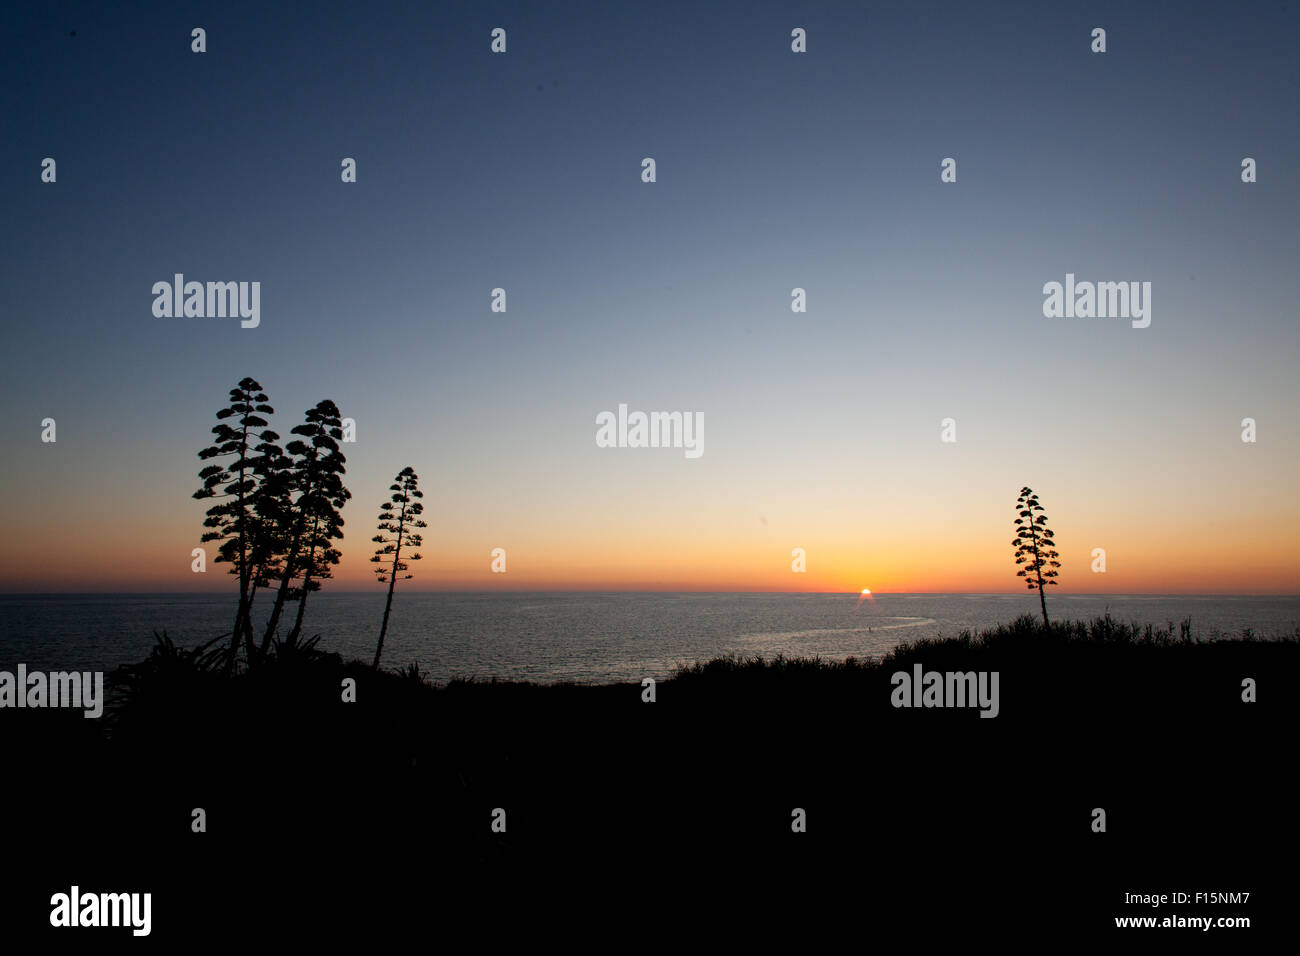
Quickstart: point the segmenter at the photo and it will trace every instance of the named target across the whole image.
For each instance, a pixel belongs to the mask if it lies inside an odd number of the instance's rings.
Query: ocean
[[[596,683],[668,677],[678,665],[725,654],[876,658],[899,644],[924,637],[949,636],[1040,612],[1037,595],[881,594],[866,600],[855,594],[722,593],[440,593],[396,593],[382,663],[393,669],[414,662],[435,681],[464,677]],[[142,594],[138,595],[0,595],[0,671],[24,663],[34,670],[106,670],[147,657],[157,632],[165,630],[179,646],[198,646],[228,629],[235,610],[231,596],[203,594]],[[1109,611],[1117,620],[1169,626],[1190,617],[1194,636],[1237,635],[1247,627],[1263,638],[1294,633],[1300,626],[1300,597],[1050,595],[1047,608],[1052,619],[1087,618]],[[305,636],[322,635],[320,647],[370,662],[385,603],[383,592],[321,592],[311,597],[304,624]],[[285,614],[292,624],[293,605]]]

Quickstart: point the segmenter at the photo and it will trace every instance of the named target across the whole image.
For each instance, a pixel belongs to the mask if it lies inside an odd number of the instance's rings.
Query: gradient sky
[[[266,386],[282,436],[322,397],[358,422],[348,458],[345,558],[329,588],[369,588],[374,517],[395,472],[410,464],[422,476],[429,526],[412,588],[1017,591],[1010,542],[1016,492],[1027,483],[1041,495],[1062,551],[1062,592],[1297,593],[1300,580],[1300,320],[1296,4],[722,4],[265,4],[9,5],[0,16],[0,227],[1,349],[0,591],[230,590],[224,566],[189,572],[206,504],[190,498],[215,413],[244,374]],[[179,271],[191,280],[260,280],[261,327],[245,331],[235,319],[154,318],[151,286]],[[623,402],[635,409],[704,412],[705,454],[595,447],[595,416]],[[1152,322],[1044,318],[1042,285],[1065,277],[1152,282]],[[507,548],[508,573],[489,573],[491,548]],[[957,158],[958,183],[939,183],[939,161]],[[808,29],[808,54],[790,53],[792,27]],[[1240,183],[1243,156],[1258,160],[1259,183]],[[1108,53],[1089,52],[1092,27],[1107,28]],[[191,27],[207,29],[208,53],[190,53]],[[357,158],[358,183],[340,183],[341,158]],[[508,30],[508,53],[489,53],[489,32]],[[790,573],[791,548],[807,549],[808,573]],[[491,289],[507,289],[509,312],[489,312]],[[39,182],[43,157],[58,160],[58,183]],[[1092,548],[1107,549],[1108,573],[1089,572]],[[1241,442],[1241,419],[1257,419],[1259,443]],[[808,313],[790,312],[794,286],[808,290]],[[40,442],[42,418],[57,419],[58,443]],[[958,442],[939,442],[942,418],[956,418]],[[639,181],[644,156],[657,159],[657,183]]]

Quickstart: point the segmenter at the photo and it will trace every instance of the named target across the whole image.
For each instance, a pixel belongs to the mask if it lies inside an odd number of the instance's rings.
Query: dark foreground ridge
[[[30,898],[9,904],[38,930],[48,926],[49,895],[69,888],[152,891],[156,938],[250,938],[255,931],[383,934],[393,913],[418,913],[432,925],[528,905],[579,922],[598,919],[612,904],[656,922],[697,907],[750,906],[788,920],[816,919],[816,906],[848,905],[866,927],[950,932],[991,940],[1026,934],[1115,937],[1114,916],[1151,915],[1153,909],[1124,905],[1124,892],[1252,891],[1248,906],[1181,908],[1186,915],[1249,915],[1257,937],[1272,919],[1296,835],[1290,787],[1300,654],[1298,639],[1204,641],[1102,619],[1051,626],[1026,618],[981,634],[901,646],[881,661],[723,658],[687,667],[656,685],[652,704],[641,684],[578,686],[466,680],[431,686],[414,670],[384,673],[307,645],[283,647],[255,671],[226,677],[210,656],[161,640],[149,660],[112,675],[116,696],[103,720],[85,720],[77,710],[0,712],[17,849],[31,864]],[[997,717],[981,718],[979,707],[894,707],[893,673],[914,674],[920,672],[998,672]],[[206,833],[192,832],[193,809],[206,813]],[[1106,832],[1093,832],[1095,809],[1105,809]],[[1256,681],[1256,702],[1242,700],[1246,679]],[[791,828],[797,808],[806,815],[806,833]],[[505,833],[491,827],[497,809],[505,810]],[[355,703],[342,700],[348,680],[355,681]]]

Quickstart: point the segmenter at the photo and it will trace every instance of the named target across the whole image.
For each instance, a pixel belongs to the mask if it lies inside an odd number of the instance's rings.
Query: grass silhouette
[[[147,660],[115,672],[106,719],[28,709],[1,723],[10,760],[34,782],[29,804],[10,813],[40,852],[72,853],[78,832],[126,833],[142,874],[170,867],[217,896],[272,857],[288,868],[276,891],[310,905],[318,877],[358,906],[392,907],[395,894],[419,907],[423,886],[435,880],[444,904],[513,873],[536,893],[603,874],[652,893],[724,871],[734,881],[759,872],[835,891],[845,862],[856,867],[853,885],[887,908],[954,919],[1008,911],[1008,891],[1021,918],[1049,920],[1067,898],[1095,916],[1136,885],[1224,884],[1282,860],[1295,832],[1288,787],[1300,635],[1194,635],[1190,626],[1151,627],[1102,618],[1051,623],[1026,616],[995,628],[898,646],[880,659],[721,658],[684,664],[657,685],[655,703],[643,703],[641,684],[544,684],[465,677],[434,684],[415,665],[389,672],[323,650],[316,640],[274,644],[256,668],[226,676],[223,643],[185,650],[163,633]],[[919,663],[927,670],[998,670],[1002,701],[997,719],[979,719],[978,710],[893,708],[890,675]],[[202,920],[202,896],[157,911]],[[189,813],[203,806],[211,832],[189,840]],[[1099,837],[1088,828],[1092,808],[1105,807],[1111,831]],[[79,827],[51,844],[52,821],[72,819]],[[792,809],[807,810],[808,833],[791,832]],[[1258,682],[1258,703],[1242,702],[1242,680]],[[507,810],[507,832],[489,829],[495,808]],[[86,778],[113,782],[86,802]],[[342,702],[343,681],[355,680],[356,703]],[[419,881],[403,875],[421,859]]]

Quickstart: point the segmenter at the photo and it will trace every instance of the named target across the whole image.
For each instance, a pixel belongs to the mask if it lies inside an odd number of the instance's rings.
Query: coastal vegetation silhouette
[[[218,424],[211,429],[217,441],[197,453],[201,460],[225,459],[203,467],[198,474],[203,484],[192,496],[197,499],[219,499],[208,509],[202,542],[219,542],[215,562],[231,565],[230,573],[238,578],[238,598],[231,635],[220,665],[228,676],[236,670],[242,645],[246,668],[257,667],[279,639],[279,626],[287,603],[297,602],[294,623],[283,643],[289,649],[299,644],[309,595],[320,588],[342,556],[333,543],[343,537],[342,507],[351,496],[343,482],[347,462],[338,445],[343,437],[341,413],[334,401],[322,400],[306,411],[303,422],[290,431],[295,437],[282,448],[279,434],[267,426],[274,411],[260,382],[246,376],[230,391],[229,404],[217,411]],[[259,645],[254,642],[252,613],[258,589],[273,589],[273,599]]]
[[[369,561],[380,565],[374,569],[380,583],[387,582],[388,586],[384,612],[372,667],[378,669],[392,604],[397,578],[410,579],[414,576],[406,572],[410,566],[402,558],[402,547],[417,548],[423,543],[419,530],[428,526],[419,516],[423,513],[422,494],[418,487],[418,477],[411,466],[407,466],[396,477],[389,490],[393,493],[390,500],[381,504],[378,519],[379,533],[371,540],[381,545]],[[417,552],[407,557],[409,561],[420,560],[422,556]],[[385,563],[391,554],[391,564]]]
[[[256,583],[265,583],[276,557],[265,548],[272,536],[254,505],[266,477],[267,459],[280,453],[277,433],[266,428],[268,421],[261,415],[274,413],[260,384],[247,376],[230,392],[230,404],[217,412],[218,423],[212,430],[218,442],[198,452],[199,459],[230,458],[234,460],[206,466],[197,473],[204,486],[192,494],[195,499],[221,498],[208,510],[204,526],[211,529],[200,537],[203,543],[220,541],[215,561],[232,564],[231,573],[239,577],[239,596],[231,637],[232,642],[226,666],[233,671],[241,637],[246,642],[249,661],[255,657],[250,616],[251,600]],[[225,420],[236,418],[233,426]]]
[[[1014,522],[1016,538],[1011,542],[1015,549],[1015,564],[1026,565],[1017,572],[1017,576],[1025,578],[1028,590],[1038,589],[1044,626],[1049,626],[1045,597],[1045,586],[1057,584],[1057,569],[1062,566],[1057,559],[1059,555],[1054,546],[1054,534],[1048,526],[1045,510],[1039,502],[1036,494],[1028,487],[1022,487],[1017,500],[1018,515]]]
[[[190,859],[204,892],[160,909],[178,924],[197,924],[220,894],[248,882],[250,861],[289,860],[276,900],[318,908],[318,874],[331,873],[338,898],[387,913],[404,882],[379,878],[429,843],[438,857],[445,899],[527,860],[553,886],[575,871],[622,873],[630,847],[655,847],[632,869],[666,886],[703,847],[738,866],[839,874],[845,857],[889,859],[888,879],[871,891],[893,906],[921,882],[943,902],[945,919],[972,890],[969,867],[934,865],[953,847],[1014,874],[1062,872],[1054,861],[1070,860],[1070,893],[1083,892],[1156,856],[1178,867],[1237,860],[1243,848],[1281,846],[1259,801],[1285,799],[1282,732],[1300,716],[1295,696],[1277,692],[1300,674],[1300,631],[1269,640],[1193,632],[1191,619],[1162,626],[1111,619],[1049,621],[1043,595],[1060,565],[1042,505],[1028,487],[1018,500],[1016,558],[1043,611],[983,631],[903,643],[880,658],[717,657],[664,671],[644,682],[565,684],[464,676],[434,683],[413,662],[401,671],[379,670],[396,582],[418,556],[424,497],[411,466],[398,473],[380,513],[374,567],[388,591],[373,662],[348,659],[301,638],[306,602],[337,564],[346,492],[339,409],[326,400],[309,409],[285,448],[268,424],[273,411],[259,382],[245,378],[220,412],[196,497],[214,499],[204,527],[240,586],[231,631],[193,648],[163,632],[148,658],[108,674],[109,699],[102,722],[67,712],[23,708],[0,725],[5,753],[46,789],[28,811],[32,844],[74,819],[131,835],[131,855],[161,869]],[[971,707],[899,707],[891,701],[897,674],[999,674],[1003,693],[996,720]],[[1229,823],[1230,843],[1188,842],[1209,805]],[[1206,752],[1253,770],[1260,785],[1243,791],[1236,776],[1205,767]],[[85,799],[84,774],[132,782]],[[252,625],[259,590],[273,593],[260,644]],[[1157,761],[1133,728],[1183,728],[1160,735]],[[1021,891],[1027,909],[1052,914],[1056,899]],[[1096,834],[1087,823],[1098,806],[1111,815],[1113,833]],[[1197,802],[1149,801],[1151,792],[1197,793]],[[424,882],[412,886],[411,913],[429,902]],[[953,787],[970,783],[960,813],[952,812]],[[200,808],[213,833],[186,832]],[[297,610],[288,638],[277,632],[293,601]],[[986,908],[998,899],[992,890],[973,900]]]

